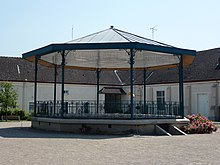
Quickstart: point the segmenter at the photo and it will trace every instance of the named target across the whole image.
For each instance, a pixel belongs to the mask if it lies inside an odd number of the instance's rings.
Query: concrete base
[[[38,129],[46,130],[51,131],[66,132],[70,132],[78,134],[80,133],[97,134],[129,134],[150,135],[163,135],[165,134],[163,128],[162,130],[158,128],[158,125],[165,124],[175,126],[178,128],[189,123],[189,119],[157,119],[135,120],[121,120],[99,119],[66,119],[46,118],[45,118],[36,117],[32,118],[32,127]]]

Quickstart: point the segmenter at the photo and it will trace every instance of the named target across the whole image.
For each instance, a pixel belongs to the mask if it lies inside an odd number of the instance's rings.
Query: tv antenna
[[[154,40],[154,32],[158,30],[156,28],[157,26],[157,25],[148,29],[151,30],[152,34],[152,40]]]

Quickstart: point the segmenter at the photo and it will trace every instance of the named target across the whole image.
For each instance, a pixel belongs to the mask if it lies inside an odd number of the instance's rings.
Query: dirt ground
[[[163,164],[205,165],[209,164],[212,165],[220,165],[220,131],[212,134],[193,135],[181,136],[174,136],[170,137],[166,136],[137,136],[139,135],[121,136],[93,135],[79,135],[67,133],[48,132],[32,129],[30,126],[30,122],[0,122],[0,165],[40,165],[38,164],[46,165],[91,165],[125,165],[129,164],[142,165],[154,164],[158,165]]]

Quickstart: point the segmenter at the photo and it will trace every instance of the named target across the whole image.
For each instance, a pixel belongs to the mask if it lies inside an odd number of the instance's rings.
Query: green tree
[[[2,109],[7,111],[8,108],[16,108],[17,104],[17,101],[18,95],[14,89],[13,90],[13,86],[12,83],[7,82],[3,82],[1,83],[0,84],[0,105]]]

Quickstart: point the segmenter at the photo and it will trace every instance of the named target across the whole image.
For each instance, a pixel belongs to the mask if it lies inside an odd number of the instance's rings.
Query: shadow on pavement
[[[67,138],[86,139],[95,139],[93,140],[100,139],[108,139],[115,138],[130,137],[134,135],[101,135],[87,134],[83,134],[65,133],[49,131],[46,131],[34,129],[30,127],[11,127],[9,128],[0,128],[0,138]]]

